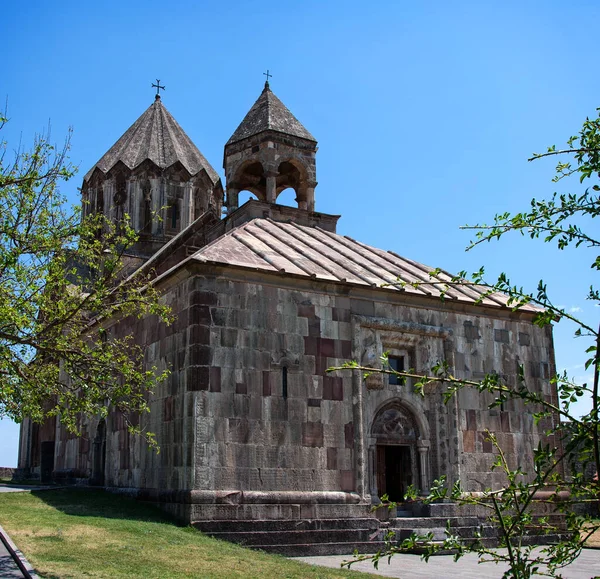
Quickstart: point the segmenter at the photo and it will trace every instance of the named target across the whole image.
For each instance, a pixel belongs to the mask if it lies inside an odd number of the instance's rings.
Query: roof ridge
[[[269,87],[266,87],[265,94],[266,92],[267,110],[267,125],[269,128],[272,124],[272,113],[271,109],[272,107],[271,96],[269,95],[273,95],[273,94]]]
[[[158,108],[156,109],[155,116],[157,128],[158,152],[159,159],[162,164],[166,165],[165,145],[164,138],[164,122],[163,115],[162,106],[158,105]],[[160,102],[159,100],[155,101],[155,105]]]

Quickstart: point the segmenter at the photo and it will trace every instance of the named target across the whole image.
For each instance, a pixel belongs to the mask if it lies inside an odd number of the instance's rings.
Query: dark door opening
[[[106,443],[106,424],[104,418],[98,424],[96,436],[93,442],[93,452],[92,475],[90,481],[90,485],[104,486],[105,482]]]
[[[402,502],[410,484],[412,484],[412,470],[410,446],[379,445],[377,449],[378,466],[377,467],[378,489],[380,497],[387,493],[389,500],[396,502]]]
[[[40,470],[40,479],[42,483],[47,483],[52,482],[52,474],[54,470],[54,465],[55,441],[45,441],[41,443]]]

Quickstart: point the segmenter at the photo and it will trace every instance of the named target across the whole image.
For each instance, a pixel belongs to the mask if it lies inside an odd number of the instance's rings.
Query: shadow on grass
[[[53,490],[32,490],[31,494],[50,506],[66,514],[76,516],[109,518],[173,524],[181,526],[175,518],[149,503],[143,503],[132,498],[107,492],[100,489],[78,488],[64,488]]]

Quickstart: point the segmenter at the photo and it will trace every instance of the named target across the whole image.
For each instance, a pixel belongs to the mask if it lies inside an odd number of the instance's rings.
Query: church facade
[[[393,368],[424,373],[443,359],[457,378],[476,379],[494,371],[515,387],[520,364],[524,366],[528,385],[556,403],[556,392],[548,379],[555,373],[552,329],[533,325],[534,309],[526,306],[514,312],[502,294],[485,295],[477,287],[451,287],[440,300],[450,276],[442,272],[432,279],[427,266],[336,233],[338,217],[315,211],[317,141],[265,84],[265,89],[224,148],[225,189],[215,171],[158,98],[84,177],[82,193],[87,211],[102,211],[116,220],[128,215],[140,237],[127,256],[132,271],[142,267],[156,272],[155,282],[177,319],[170,327],[150,317],[136,321],[116,320],[107,331],[119,336],[132,333],[144,349],[148,365],[172,371],[168,380],[156,388],[144,428],[156,433],[160,454],[148,448],[142,439],[129,436],[124,419],[112,412],[105,421],[87,421],[82,437],[71,437],[55,420],[39,426],[26,421],[22,424],[19,468],[45,478],[73,478],[132,493],[157,503],[186,523],[213,521],[289,521],[373,518],[369,508],[384,494],[399,501],[410,484],[425,494],[433,480],[445,475],[451,484],[459,480],[467,491],[479,491],[500,483],[499,473],[489,471],[495,455],[484,431],[493,431],[511,464],[527,470],[545,425],[534,425],[532,410],[513,400],[489,410],[490,396],[466,389],[444,403],[444,384],[427,385],[424,395],[415,394],[410,378],[404,385],[388,374],[372,374],[365,380],[358,370],[326,371],[352,360],[377,368],[385,351]],[[277,196],[288,187],[296,192],[297,208],[277,204]],[[238,207],[240,191],[250,191],[257,198]]]

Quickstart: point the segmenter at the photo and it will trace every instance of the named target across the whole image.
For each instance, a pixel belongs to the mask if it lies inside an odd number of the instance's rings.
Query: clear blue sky
[[[544,277],[557,303],[577,310],[594,324],[598,311],[585,300],[586,288],[593,282],[588,251],[560,251],[523,238],[507,239],[464,254],[470,235],[458,226],[490,221],[498,211],[525,209],[530,199],[552,194],[553,162],[527,163],[527,157],[551,144],[562,144],[600,104],[600,77],[597,73],[595,27],[600,17],[600,4],[595,1],[494,2],[316,1],[204,1],[54,2],[5,0],[0,25],[3,50],[0,99],[7,97],[10,121],[3,134],[14,149],[21,137],[25,145],[51,121],[53,138],[60,141],[73,126],[71,159],[80,166],[80,175],[62,189],[76,203],[82,176],[153,101],[152,83],[158,77],[166,87],[163,102],[222,177],[222,147],[260,93],[266,68],[272,71],[271,88],[318,140],[316,210],[343,214],[338,231],[365,242],[450,271],[473,270],[486,263],[490,275],[505,271],[522,285],[533,288]],[[555,331],[558,366],[583,379],[584,344],[573,339],[571,329],[559,324]],[[0,424],[0,467],[16,464],[17,426],[2,420]],[[559,190],[578,190],[575,182],[559,186]]]

